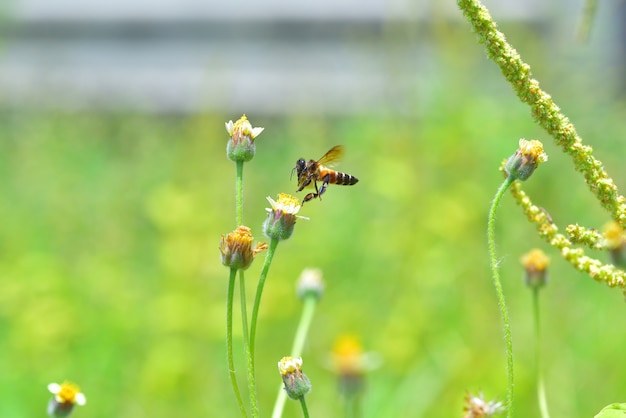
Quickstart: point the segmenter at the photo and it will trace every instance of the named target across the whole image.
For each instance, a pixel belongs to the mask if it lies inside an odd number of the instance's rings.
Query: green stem
[[[254,359],[256,335],[256,331],[258,315],[262,294],[267,275],[273,259],[275,251],[279,241],[278,239],[272,238],[270,242],[262,269],[257,287],[253,308],[251,320],[250,339],[250,347],[252,354],[252,362],[254,365]]]
[[[304,305],[300,321],[295,336],[291,354],[293,358],[301,357],[308,332],[313,319],[318,299],[317,295],[309,295],[304,300]]]
[[[499,306],[503,323],[506,352],[508,384],[507,393],[507,417],[511,418],[512,414],[514,381],[512,342],[510,326],[505,299],[499,275],[498,262],[495,245],[495,217],[497,207],[504,193],[514,180],[510,175],[502,184],[496,193],[489,212],[488,223],[488,243],[493,282],[496,292]]]
[[[305,399],[304,395],[303,397],[302,395],[300,398],[300,401],[303,413],[304,418],[309,418],[309,414]]]
[[[550,418],[548,410],[543,375],[543,369],[541,357],[541,337],[540,328],[539,289],[538,287],[533,287],[533,310],[535,330],[535,347],[537,382],[537,392],[539,407],[541,415],[541,418]]]
[[[245,283],[244,272],[243,270],[239,270],[240,286],[241,311],[242,319],[242,326],[244,338],[244,342],[247,346],[249,344],[248,323],[247,308]]]
[[[345,397],[345,417],[348,418],[355,418],[359,416],[358,405],[359,400],[357,396],[348,396],[350,397]]]
[[[296,358],[301,357],[306,338],[311,325],[318,299],[316,295],[309,294],[304,300],[304,305],[299,324],[297,328],[291,353],[291,357]],[[280,384],[272,415],[272,418],[280,418],[282,415],[287,396],[282,384]]]
[[[252,313],[250,326],[249,341],[246,352],[248,371],[248,383],[250,390],[250,397],[253,417],[258,417],[258,407],[256,399],[256,384],[255,361],[255,353],[256,331],[258,315],[263,289],[269,269],[271,265],[275,251],[279,241],[278,239],[272,237],[268,249],[257,287]]]
[[[227,333],[226,337],[227,351],[227,358],[229,371],[229,375],[231,382],[241,413],[242,417],[247,417],[247,413],[245,409],[237,381],[234,364],[233,350],[232,333],[233,309],[234,289],[237,269],[231,268],[230,271],[227,302]]]
[[[244,349],[248,370],[248,376],[251,372],[252,357],[250,349],[247,308],[245,282],[244,274],[243,270],[240,270],[240,291],[242,324],[242,328],[244,337]],[[258,407],[254,380],[248,379],[248,385],[251,407],[253,416],[258,416]]]
[[[243,168],[244,162],[241,160],[237,160],[236,163],[236,218],[237,226],[243,225]]]

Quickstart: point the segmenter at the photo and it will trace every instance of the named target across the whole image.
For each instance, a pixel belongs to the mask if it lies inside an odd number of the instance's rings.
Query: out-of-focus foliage
[[[384,362],[369,375],[363,410],[366,417],[461,417],[466,389],[503,399],[506,380],[501,325],[487,260],[486,219],[488,204],[503,177],[497,167],[516,149],[519,137],[542,139],[550,158],[525,185],[535,202],[545,208],[559,226],[576,222],[599,229],[608,219],[566,159],[532,123],[527,110],[498,78],[496,69],[485,65],[481,49],[465,40],[456,49],[444,40],[441,46],[446,67],[423,95],[416,91],[415,108],[407,115],[334,117],[303,115],[283,117],[248,116],[254,126],[266,127],[257,141],[257,154],[244,168],[244,222],[259,241],[268,197],[296,190],[289,176],[297,158],[318,158],[334,144],[344,144],[348,153],[337,168],[359,177],[360,183],[350,187],[330,186],[322,201],[308,202],[300,212],[311,221],[298,221],[293,237],[279,246],[265,288],[257,337],[258,386],[262,416],[269,415],[280,380],[275,363],[289,351],[301,306],[295,294],[295,282],[304,267],[322,268],[327,285],[303,356],[313,389],[307,400],[312,416],[340,416],[341,406],[333,373],[326,368],[334,341],[342,334],[359,334],[366,349],[377,352]],[[128,115],[52,114],[7,109],[0,116],[0,376],[1,416],[24,417],[43,415],[48,396],[46,384],[66,379],[79,383],[89,402],[75,412],[75,417],[104,417],[239,416],[228,381],[225,357],[225,300],[228,271],[219,262],[219,238],[235,228],[234,164],[226,159],[224,122],[242,115],[197,115],[170,118]],[[505,294],[509,303],[516,360],[516,416],[537,416],[534,381],[531,296],[524,284],[519,257],[533,247],[542,247],[552,259],[549,284],[542,291],[545,376],[549,405],[564,416],[590,416],[626,394],[622,295],[576,272],[538,238],[515,204],[505,196],[498,213],[496,228]],[[570,85],[556,78],[546,85],[624,191],[625,123],[621,109],[589,107],[607,97],[576,98],[586,87]],[[261,264],[259,260],[245,273],[251,298]],[[235,351],[242,350],[240,328],[235,326]],[[288,403],[285,416],[298,416],[297,405]],[[238,369],[243,380],[245,367],[241,361]]]

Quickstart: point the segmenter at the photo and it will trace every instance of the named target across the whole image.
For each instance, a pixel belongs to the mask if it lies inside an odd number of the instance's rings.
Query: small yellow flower
[[[227,144],[227,155],[230,160],[235,161],[242,161],[246,162],[251,160],[254,156],[255,152],[255,145],[254,141],[258,135],[260,135],[264,128],[260,127],[253,128],[245,114],[233,124],[232,120],[225,124],[227,132],[230,136],[230,139]]]
[[[525,277],[526,284],[531,287],[540,287],[546,284],[547,280],[547,269],[550,260],[541,249],[534,249],[522,256],[520,260],[526,272]]]
[[[272,208],[265,208],[269,213],[264,225],[264,232],[266,236],[280,240],[288,239],[293,232],[294,226],[297,218],[308,220],[308,218],[297,215],[301,207],[300,200],[286,193],[280,193],[276,202],[268,196],[267,198]]]
[[[263,127],[259,127],[253,128],[251,124],[247,119],[245,113],[242,117],[233,124],[232,120],[225,124],[227,131],[232,138],[236,141],[241,141],[243,137],[248,137],[252,140],[256,139],[257,136],[261,134],[264,129]]]
[[[290,398],[296,400],[301,398],[311,391],[311,385],[309,379],[302,372],[302,358],[283,357],[278,363],[278,368],[284,384],[284,388]]]
[[[536,140],[532,140],[520,139],[518,150],[506,161],[505,169],[508,175],[516,179],[523,181],[530,177],[539,164],[547,161],[548,157],[543,150],[543,146],[541,142]]]
[[[73,409],[74,405],[86,405],[86,396],[80,392],[80,388],[75,384],[68,382],[61,383],[63,384],[52,383],[48,385],[48,390],[54,395],[49,403],[47,412],[49,416],[56,417],[62,417],[69,416]]]
[[[474,396],[468,393],[466,399],[466,405],[464,409],[466,413],[463,418],[482,418],[491,417],[504,411],[503,403],[494,401],[486,402],[482,393],[479,393],[479,396]]]
[[[358,395],[364,390],[365,378],[366,372],[373,370],[380,366],[381,361],[380,356],[375,353],[365,352],[358,338],[352,335],[344,335],[337,340],[333,348],[331,355],[331,367],[338,376],[339,390],[344,397],[350,399]]]
[[[222,235],[220,248],[221,258],[223,264],[232,268],[245,270],[250,266],[255,256],[259,253],[267,248],[267,244],[263,243],[259,243],[255,248],[252,248],[253,239],[250,228],[242,225],[238,227],[235,231],[230,233],[225,237]]]
[[[626,240],[625,241],[624,231],[620,225],[616,221],[612,221],[603,226],[602,234],[605,240],[606,248],[611,249],[615,249],[619,248],[623,246]]]
[[[339,375],[363,375],[367,368],[365,356],[361,344],[357,338],[351,335],[346,335],[339,338],[334,345],[332,355],[334,368]]]
[[[294,358],[286,356],[281,359],[278,363],[278,368],[281,375],[284,376],[291,373],[295,373],[300,371],[303,363],[301,358]]]
[[[603,229],[603,234],[605,247],[609,250],[612,262],[616,266],[620,268],[626,268],[626,237],[622,228],[617,222],[613,221],[605,225]]]

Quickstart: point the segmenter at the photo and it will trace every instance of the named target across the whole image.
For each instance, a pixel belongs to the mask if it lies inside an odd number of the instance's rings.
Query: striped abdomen
[[[320,167],[320,180],[324,182],[328,175],[328,184],[347,185],[352,185],[356,184],[359,180],[355,177],[349,174],[325,168],[326,167]]]

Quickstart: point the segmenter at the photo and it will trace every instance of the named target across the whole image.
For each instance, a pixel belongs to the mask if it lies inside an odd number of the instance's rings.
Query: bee
[[[297,192],[301,191],[312,183],[316,193],[308,193],[304,198],[302,204],[315,198],[321,199],[321,195],[325,192],[329,184],[346,185],[353,185],[357,183],[358,179],[352,175],[330,169],[324,165],[339,161],[344,152],[344,146],[336,145],[327,152],[318,160],[310,160],[307,162],[302,158],[296,161],[296,165],[292,171],[292,177],[294,170],[297,174],[298,186]],[[322,183],[318,189],[318,181]]]

